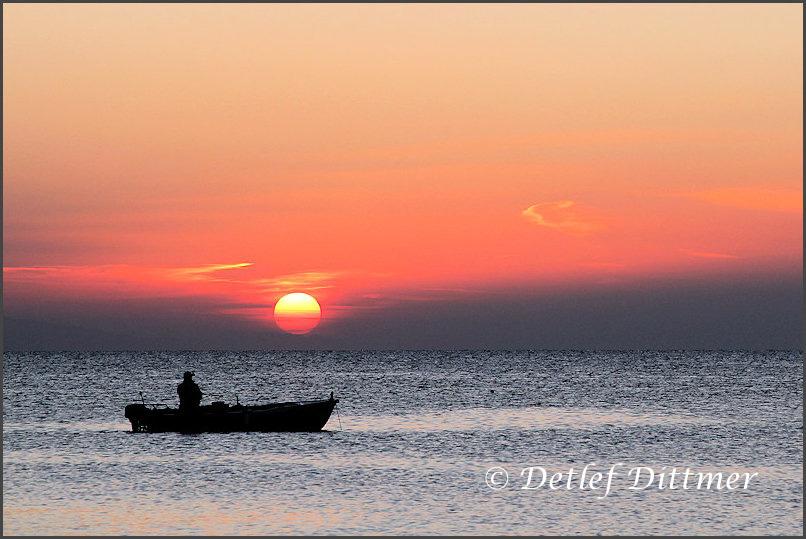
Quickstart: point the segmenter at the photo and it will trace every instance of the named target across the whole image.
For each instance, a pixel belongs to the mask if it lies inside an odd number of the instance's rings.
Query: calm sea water
[[[5,534],[205,534],[801,534],[803,513],[802,448],[802,352],[570,352],[409,351],[403,352],[3,353],[3,530]],[[132,434],[123,407],[144,395],[147,402],[176,403],[176,386],[185,370],[193,370],[206,399],[245,403],[323,398],[332,391],[342,400],[323,433]],[[619,462],[624,472],[638,466],[667,471],[759,473],[745,489],[627,489],[633,480],[616,475],[610,493],[577,487],[524,489],[523,468],[540,466],[553,473],[589,467],[604,472]],[[487,486],[488,470],[496,465],[509,473],[509,483],[499,490]]]

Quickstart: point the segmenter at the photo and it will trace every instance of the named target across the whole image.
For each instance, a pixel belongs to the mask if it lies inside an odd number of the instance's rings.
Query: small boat
[[[329,419],[335,406],[340,401],[331,394],[328,400],[271,403],[263,405],[232,405],[222,402],[216,402],[189,410],[182,410],[168,407],[163,404],[136,403],[125,406],[125,417],[131,421],[133,432],[144,432],[148,433],[165,432],[195,433],[208,432],[320,432]]]

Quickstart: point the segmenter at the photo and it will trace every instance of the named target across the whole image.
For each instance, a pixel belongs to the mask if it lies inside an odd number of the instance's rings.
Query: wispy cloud
[[[282,292],[294,289],[315,290],[319,289],[332,288],[336,279],[344,275],[344,272],[299,272],[301,273],[289,274],[268,278],[263,278],[252,281],[265,292]]]
[[[708,252],[696,251],[685,249],[679,249],[683,252],[691,256],[704,258],[719,259],[735,259],[740,257],[728,254]]]
[[[586,263],[583,263],[582,266],[595,268],[610,269],[617,269],[624,268],[625,264],[621,263],[605,262],[590,262]]]
[[[605,228],[600,218],[588,209],[579,207],[578,202],[568,200],[567,201],[547,202],[532,205],[521,212],[522,216],[528,221],[537,225],[553,229],[564,234],[580,237],[584,237]]]
[[[253,265],[250,261],[231,264],[208,264],[192,267],[169,267],[125,265],[4,267],[3,281],[14,298],[16,292],[23,289],[32,290],[40,297],[58,298],[79,297],[86,301],[108,302],[121,299],[170,298],[176,308],[185,308],[197,299],[203,299],[206,311],[236,315],[266,322],[271,316],[271,309],[279,296],[292,292],[303,291],[316,294],[317,298],[324,297],[331,301],[338,301],[344,294],[343,287],[349,289],[354,275],[348,272],[313,271],[267,277],[243,271]]]
[[[247,267],[253,265],[249,262],[244,263],[230,264],[208,264],[200,267],[182,268],[176,268],[169,270],[169,273],[179,277],[188,277],[197,280],[202,280],[209,279],[212,273],[221,271]]]
[[[36,266],[32,267],[3,267],[3,271],[4,279],[9,277],[13,278],[17,278],[29,276],[39,276],[47,274],[53,274],[66,271],[71,267],[65,266]]]
[[[144,293],[159,289],[161,295],[167,290],[178,295],[188,293],[223,293],[232,294],[247,293],[251,296],[258,294],[262,296],[299,291],[309,291],[333,288],[346,278],[356,277],[347,272],[336,272],[314,271],[266,277],[235,273],[223,278],[220,273],[229,270],[238,270],[252,266],[251,261],[232,264],[208,264],[196,267],[170,267],[123,265],[3,267],[3,280],[7,283],[36,283],[63,286],[69,283],[76,287],[83,287],[119,289],[134,285]],[[364,280],[369,275],[360,275]]]
[[[209,280],[212,274],[219,271],[247,267],[253,264],[248,262],[233,264],[209,264],[198,267],[177,268],[153,266],[116,265],[76,266],[59,265],[55,266],[9,267],[3,267],[4,277],[13,279],[20,278],[41,278],[49,276],[99,276],[112,277],[116,279],[141,280],[146,277],[151,278],[160,277],[166,280]]]

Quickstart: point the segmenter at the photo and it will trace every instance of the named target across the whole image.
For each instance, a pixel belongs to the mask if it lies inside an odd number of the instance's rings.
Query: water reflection
[[[574,429],[597,428],[609,425],[665,425],[682,423],[701,424],[715,423],[717,420],[681,414],[638,412],[627,410],[588,408],[590,409],[566,409],[554,407],[522,407],[518,408],[473,408],[415,413],[348,416],[343,417],[343,429],[349,431],[383,431],[410,430],[422,432],[429,431],[477,431],[507,429]],[[333,428],[332,422],[326,427]]]
[[[108,535],[432,534],[795,534],[802,529],[801,353],[647,353],[483,352],[164,353],[4,355],[3,533],[33,535],[103,534]],[[165,383],[192,363],[210,385],[231,393],[256,379],[273,381],[255,389],[255,395],[274,390],[287,396],[327,395],[334,386],[344,398],[323,433],[133,434],[122,413],[130,398],[125,393],[110,399],[107,390],[125,380],[132,387],[158,397],[175,386]],[[757,489],[746,492],[615,491],[604,503],[588,492],[492,490],[485,485],[485,471],[496,464],[514,471],[533,464],[562,469],[594,462],[602,468],[616,462],[653,466],[693,466],[703,471],[733,469],[761,474]],[[613,371],[636,374],[613,377]]]

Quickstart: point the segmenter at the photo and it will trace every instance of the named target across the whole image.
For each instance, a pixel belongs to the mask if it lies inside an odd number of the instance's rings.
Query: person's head
[[[190,371],[186,371],[184,374],[184,380],[187,381],[192,381],[192,377],[194,376],[194,373]]]

